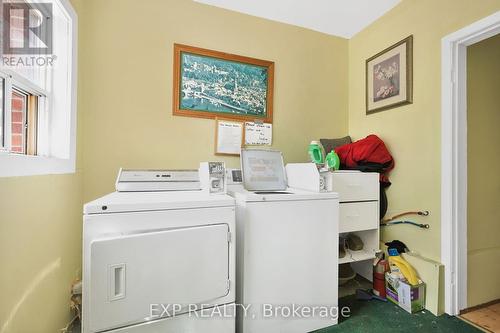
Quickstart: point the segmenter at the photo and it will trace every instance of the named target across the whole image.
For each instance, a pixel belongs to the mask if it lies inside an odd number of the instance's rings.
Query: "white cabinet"
[[[378,201],[371,201],[369,202],[344,202],[340,204],[340,211],[339,232],[342,233],[352,232],[366,230],[378,229],[379,225],[378,212],[379,212]]]
[[[339,193],[339,198],[341,203],[350,202],[360,202],[379,201],[379,173],[364,173],[357,171],[337,171],[332,173],[331,174],[329,188],[331,188],[333,192]]]
[[[340,203],[339,213],[340,217],[339,222],[339,236],[347,236],[350,232],[360,237],[363,242],[363,249],[358,251],[347,250],[346,254],[343,258],[339,258],[339,264],[350,263],[354,270],[362,276],[371,281],[372,279],[372,260],[379,249],[379,173],[364,173],[357,171],[337,171],[329,174],[327,188],[332,191],[339,193]]]

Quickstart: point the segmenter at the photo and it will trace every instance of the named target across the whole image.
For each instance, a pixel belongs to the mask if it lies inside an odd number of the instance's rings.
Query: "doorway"
[[[467,47],[467,188],[467,307],[462,317],[490,331],[500,332],[500,284],[498,278],[500,271],[500,216],[497,211],[500,200],[500,173],[497,165],[500,165],[500,98],[499,94],[500,80],[500,34]]]
[[[467,47],[494,36],[500,33],[500,11],[443,38],[442,43],[442,71],[441,75],[442,87],[441,152],[442,156],[441,165],[441,260],[445,267],[445,312],[451,315],[458,315],[460,311],[466,309],[468,301],[467,288],[467,256],[467,184],[468,180],[467,149]]]

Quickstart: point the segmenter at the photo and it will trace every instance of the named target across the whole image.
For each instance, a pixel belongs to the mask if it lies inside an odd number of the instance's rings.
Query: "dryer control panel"
[[[115,184],[116,191],[123,192],[163,191],[196,190],[201,190],[198,170],[150,170],[128,169],[120,169]]]

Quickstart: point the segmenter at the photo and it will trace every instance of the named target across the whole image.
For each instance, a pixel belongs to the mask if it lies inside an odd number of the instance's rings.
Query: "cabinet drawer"
[[[329,187],[334,192],[339,193],[340,202],[366,201],[373,200],[379,200],[379,173],[347,172],[333,172],[329,180],[330,182]]]
[[[372,201],[374,202],[351,203],[341,203],[339,211],[340,218],[339,223],[339,233],[349,232],[363,230],[374,229],[378,228],[379,220],[379,212],[378,201]]]

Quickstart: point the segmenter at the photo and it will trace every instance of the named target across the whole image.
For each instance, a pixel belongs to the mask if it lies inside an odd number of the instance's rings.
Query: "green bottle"
[[[322,145],[319,141],[311,141],[308,148],[308,152],[312,162],[318,165],[323,165],[325,162],[325,153],[324,149]]]
[[[329,170],[333,171],[335,170],[339,170],[340,166],[340,159],[337,153],[333,150],[331,152],[326,155],[326,166],[327,166]]]

